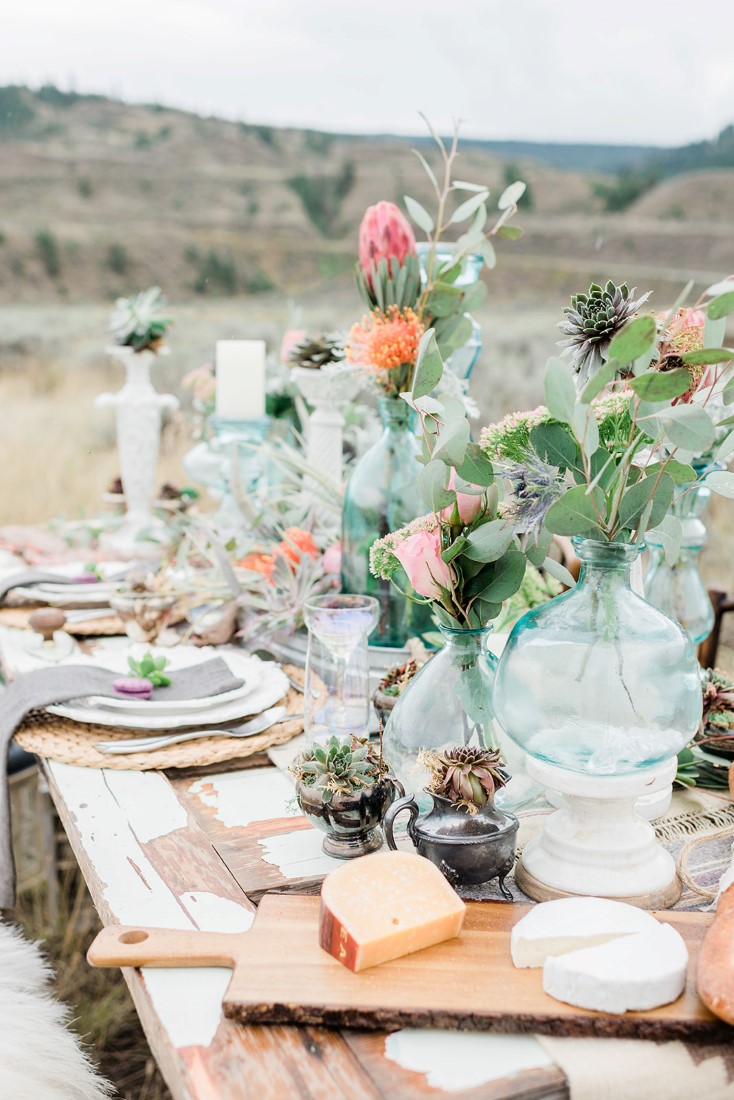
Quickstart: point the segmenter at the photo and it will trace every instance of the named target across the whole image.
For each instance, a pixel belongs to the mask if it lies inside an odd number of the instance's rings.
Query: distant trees
[[[49,278],[54,279],[58,278],[61,273],[61,261],[60,250],[56,238],[49,229],[40,229],[35,236],[35,241],[42,263]]]
[[[618,172],[611,182],[601,181],[594,181],[591,186],[593,194],[602,200],[605,211],[612,213],[623,211],[654,186],[660,180],[660,172],[655,168],[651,167],[643,170],[625,169]]]
[[[353,161],[347,159],[335,175],[318,175],[314,176],[299,174],[287,180],[287,185],[299,196],[305,212],[313,224],[323,236],[330,237],[338,235],[341,228],[339,221],[343,202],[352,189],[356,178],[356,169]]]

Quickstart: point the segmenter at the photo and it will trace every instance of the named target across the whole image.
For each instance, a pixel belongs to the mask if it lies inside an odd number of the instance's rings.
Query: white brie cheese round
[[[548,956],[543,969],[543,987],[546,993],[560,1001],[582,1008],[619,1014],[632,1010],[649,1010],[676,1000],[685,988],[689,953],[680,934],[671,926],[654,921],[655,927],[639,933],[622,937],[598,946],[585,948],[558,957]]]
[[[634,906],[620,902],[594,897],[562,898],[539,904],[527,913],[513,928],[511,934],[511,953],[515,967],[541,967],[548,956],[557,956],[581,949],[603,944],[616,939],[659,927],[658,922],[648,913]]]

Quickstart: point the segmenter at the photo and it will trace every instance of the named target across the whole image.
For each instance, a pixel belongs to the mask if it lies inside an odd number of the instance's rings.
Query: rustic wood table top
[[[322,836],[293,807],[293,787],[285,769],[294,749],[288,745],[273,749],[271,762],[265,766],[210,773],[110,771],[40,761],[58,812],[103,923],[236,932],[249,929],[259,898],[270,889],[314,892],[322,876],[339,863],[321,852]],[[230,978],[228,969],[180,969],[122,970],[153,1053],[176,1100],[272,1100],[300,1097],[321,1100],[416,1100],[426,1098],[538,1100],[569,1097],[565,1075],[534,1037],[409,1030],[392,1033],[340,1032],[312,1027],[241,1026],[223,1017],[221,1003]],[[18,663],[18,632],[0,628],[0,665],[11,678]]]

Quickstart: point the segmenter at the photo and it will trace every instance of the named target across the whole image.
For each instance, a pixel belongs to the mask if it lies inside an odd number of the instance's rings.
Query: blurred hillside
[[[399,202],[406,191],[430,203],[421,169],[406,138],[359,138],[222,121],[154,105],[142,106],[44,88],[36,92],[14,87],[0,89],[0,301],[28,303],[103,300],[157,282],[173,300],[279,292],[291,297],[350,280],[356,228],[365,206],[383,197]],[[488,184],[497,195],[509,178],[517,174],[529,182],[533,205],[521,213],[526,236],[518,243],[501,242],[501,265],[489,277],[495,298],[562,299],[589,279],[609,275],[671,287],[692,276],[700,286],[734,267],[734,168],[671,177],[647,190],[620,214],[606,214],[605,189],[617,187],[616,177],[541,161],[585,162],[577,150],[589,148],[588,162],[642,173],[648,158],[671,157],[674,152],[630,147],[584,147],[468,142],[461,157],[461,176]]]

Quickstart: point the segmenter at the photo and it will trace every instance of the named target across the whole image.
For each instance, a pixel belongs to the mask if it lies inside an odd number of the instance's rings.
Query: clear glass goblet
[[[368,639],[379,619],[379,605],[376,599],[368,596],[331,594],[313,598],[304,605],[304,620],[308,630],[308,643],[304,696],[305,734],[309,742],[324,742],[334,735],[340,737],[369,735],[370,699]]]

